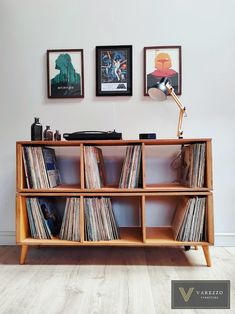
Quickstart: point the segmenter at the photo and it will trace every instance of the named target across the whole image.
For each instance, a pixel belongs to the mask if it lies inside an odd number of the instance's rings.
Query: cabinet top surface
[[[194,143],[201,142],[211,142],[211,138],[187,138],[189,139],[183,138],[185,139],[167,139],[145,140],[87,140],[79,141],[75,140],[69,141],[65,140],[59,141],[17,141],[16,143],[20,145],[39,145],[60,146],[77,146],[82,144],[87,145],[99,145],[104,146],[109,145],[113,145],[117,146],[122,145],[139,144],[152,145],[177,145]]]

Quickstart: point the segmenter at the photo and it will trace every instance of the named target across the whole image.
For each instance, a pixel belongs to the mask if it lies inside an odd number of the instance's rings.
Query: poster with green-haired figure
[[[48,98],[83,98],[84,96],[83,66],[83,49],[70,49],[68,50],[48,50],[47,53],[48,80]]]

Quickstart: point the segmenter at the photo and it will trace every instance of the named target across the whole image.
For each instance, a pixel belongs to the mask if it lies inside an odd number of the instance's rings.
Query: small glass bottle
[[[61,133],[60,135],[59,130],[55,130],[57,131],[54,133],[54,140],[56,141],[60,141],[61,139]]]
[[[44,131],[44,135],[43,133],[44,137],[44,140],[51,141],[53,140],[53,132],[51,130],[49,125],[47,125],[45,130]]]
[[[35,119],[34,123],[31,126],[31,140],[33,141],[42,140],[42,126],[40,122],[39,123],[39,118],[35,118],[37,117],[33,118]]]

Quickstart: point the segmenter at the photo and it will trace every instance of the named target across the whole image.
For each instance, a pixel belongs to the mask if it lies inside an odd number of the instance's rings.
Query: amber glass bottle
[[[47,125],[45,130],[44,131],[44,140],[51,141],[49,140],[53,140],[53,132],[51,130],[49,125]]]
[[[33,141],[42,140],[42,126],[39,121],[39,118],[35,118],[35,120],[33,124],[31,126],[31,140]]]

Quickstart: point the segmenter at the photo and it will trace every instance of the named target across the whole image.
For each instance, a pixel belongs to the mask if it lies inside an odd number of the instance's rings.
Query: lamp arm
[[[173,88],[170,89],[170,94],[173,98],[180,110],[178,121],[177,132],[177,137],[179,138],[183,138],[183,132],[181,126],[182,128],[182,122],[184,114],[186,110],[186,109],[183,105],[179,99],[176,95]]]

